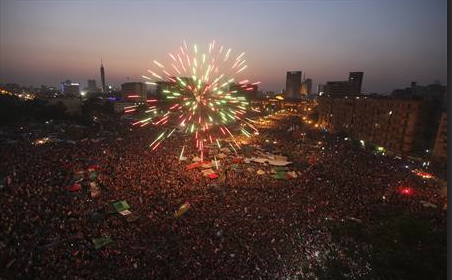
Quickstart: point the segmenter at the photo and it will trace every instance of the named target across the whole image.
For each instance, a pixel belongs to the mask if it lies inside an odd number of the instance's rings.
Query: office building
[[[325,92],[326,85],[324,84],[318,84],[317,89],[317,94],[320,96],[322,96]]]
[[[362,140],[367,143],[384,147],[388,151],[403,156],[412,155],[425,156],[425,150],[431,149],[432,145],[429,139],[432,133],[436,135],[436,131],[432,132],[431,127],[435,126],[434,122],[426,121],[428,116],[432,114],[432,107],[429,102],[419,99],[406,99],[378,96],[370,97],[361,95],[352,98],[348,97],[332,97],[322,96],[318,98],[319,126],[328,130],[334,133],[344,133],[353,138]]]
[[[131,101],[138,102],[145,102],[147,98],[147,88],[145,83],[141,82],[129,82],[121,85],[122,100],[129,102]]]
[[[257,99],[258,95],[258,85],[256,84],[236,84],[234,83],[229,85],[229,91],[236,91],[235,95],[244,97],[248,100],[252,100]]]
[[[312,79],[308,78],[309,79],[305,79],[301,85],[301,95],[305,95],[303,96],[310,95],[312,92]]]
[[[65,80],[67,81],[61,83],[61,89],[63,94],[67,96],[79,96],[80,94],[80,87],[79,83],[73,83],[69,80]]]
[[[92,79],[94,80],[88,80],[87,84],[88,82],[88,84],[87,88],[86,88],[88,92],[97,92],[98,90],[96,83],[96,80]]]
[[[296,100],[301,99],[301,82],[302,72],[300,71],[291,71],[287,72],[286,80],[285,99],[290,100]]]
[[[359,95],[361,94],[361,90],[363,78],[363,72],[350,72],[349,75],[350,88],[349,95]]]
[[[327,81],[325,88],[325,95],[332,96],[356,96],[361,94],[361,90],[363,78],[363,72],[349,72],[349,81]]]
[[[349,95],[350,91],[352,91],[351,85],[350,85],[349,81],[329,81],[326,83],[325,90],[325,95],[332,96],[344,96]]]

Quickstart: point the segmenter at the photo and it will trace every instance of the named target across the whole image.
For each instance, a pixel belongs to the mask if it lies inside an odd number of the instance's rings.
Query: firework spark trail
[[[147,84],[160,86],[164,100],[150,99],[146,101],[147,109],[143,118],[131,125],[142,127],[150,124],[168,127],[148,146],[154,150],[165,140],[173,134],[177,126],[184,127],[186,133],[195,135],[196,145],[203,159],[205,142],[209,140],[211,144],[215,141],[220,149],[219,137],[231,137],[234,144],[240,148],[233,135],[227,126],[234,123],[241,124],[240,131],[249,138],[251,134],[246,128],[256,131],[258,130],[248,121],[242,119],[242,115],[248,112],[249,104],[245,97],[239,95],[240,91],[253,90],[253,86],[257,85],[261,82],[250,83],[246,78],[237,83],[234,77],[248,67],[244,58],[245,52],[235,55],[232,49],[222,46],[218,46],[215,41],[210,42],[205,49],[196,44],[190,46],[183,39],[183,45],[173,52],[168,52],[169,63],[165,64],[154,59],[151,64],[153,68],[146,71],[152,75],[142,75]],[[136,113],[140,109],[135,105],[124,109],[128,113]],[[184,153],[185,145],[181,152],[180,159]],[[231,87],[232,83],[236,83],[235,87]],[[229,145],[237,152],[230,142]]]

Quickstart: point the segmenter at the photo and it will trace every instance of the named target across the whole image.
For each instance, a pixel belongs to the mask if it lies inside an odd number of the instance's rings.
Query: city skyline
[[[93,2],[47,1],[0,1],[0,83],[14,82],[24,85],[58,85],[67,79],[85,84],[88,79],[100,80],[99,67],[101,58],[105,67],[107,84],[118,87],[130,77],[130,81],[144,81],[141,77],[154,59],[160,59],[179,46],[184,39],[191,43],[205,44],[213,40],[223,43],[238,52],[245,51],[249,67],[245,77],[262,82],[260,89],[278,92],[285,87],[286,71],[301,71],[313,80],[313,88],[330,81],[346,79],[349,72],[361,71],[365,73],[362,89],[366,92],[390,93],[393,89],[407,87],[413,80],[421,84],[428,84],[438,80],[446,84],[447,37],[446,32],[446,1],[396,1],[392,2],[346,1],[286,1],[282,2],[264,1],[247,1],[243,2],[209,1],[196,2],[178,1],[163,2],[159,1],[99,1]],[[195,12],[206,17],[194,17]]]

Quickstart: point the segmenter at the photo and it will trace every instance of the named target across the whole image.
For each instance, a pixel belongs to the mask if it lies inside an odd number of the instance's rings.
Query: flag
[[[125,200],[121,200],[121,201],[114,202],[113,205],[117,212],[119,212],[129,209],[130,207],[126,201]]]
[[[187,165],[186,170],[190,170],[198,167],[201,167],[203,163],[201,162],[197,162],[192,164]]]
[[[74,184],[68,188],[68,191],[72,192],[76,192],[81,190],[82,188],[80,184],[78,183],[76,183]]]
[[[95,250],[97,250],[103,247],[112,242],[112,239],[109,237],[101,237],[97,238],[94,238],[93,241],[94,246]]]
[[[184,203],[174,214],[174,218],[175,216],[176,218],[180,216],[186,212],[190,207],[190,203],[188,202]]]
[[[97,173],[93,171],[93,172],[90,173],[89,176],[90,181],[92,181],[96,180],[97,176]]]
[[[93,164],[87,167],[88,171],[93,171],[99,169],[99,165],[95,164]]]
[[[208,177],[212,179],[218,178],[219,176],[217,174],[213,173],[210,174],[206,177]]]
[[[272,178],[280,180],[287,180],[286,173],[284,172],[279,172],[270,176],[272,177]]]

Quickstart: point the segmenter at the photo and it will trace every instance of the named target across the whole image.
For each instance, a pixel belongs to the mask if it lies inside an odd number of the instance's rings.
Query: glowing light
[[[401,194],[406,195],[412,195],[413,193],[413,189],[408,187],[401,187],[403,188],[399,188],[401,189],[399,190]]]

